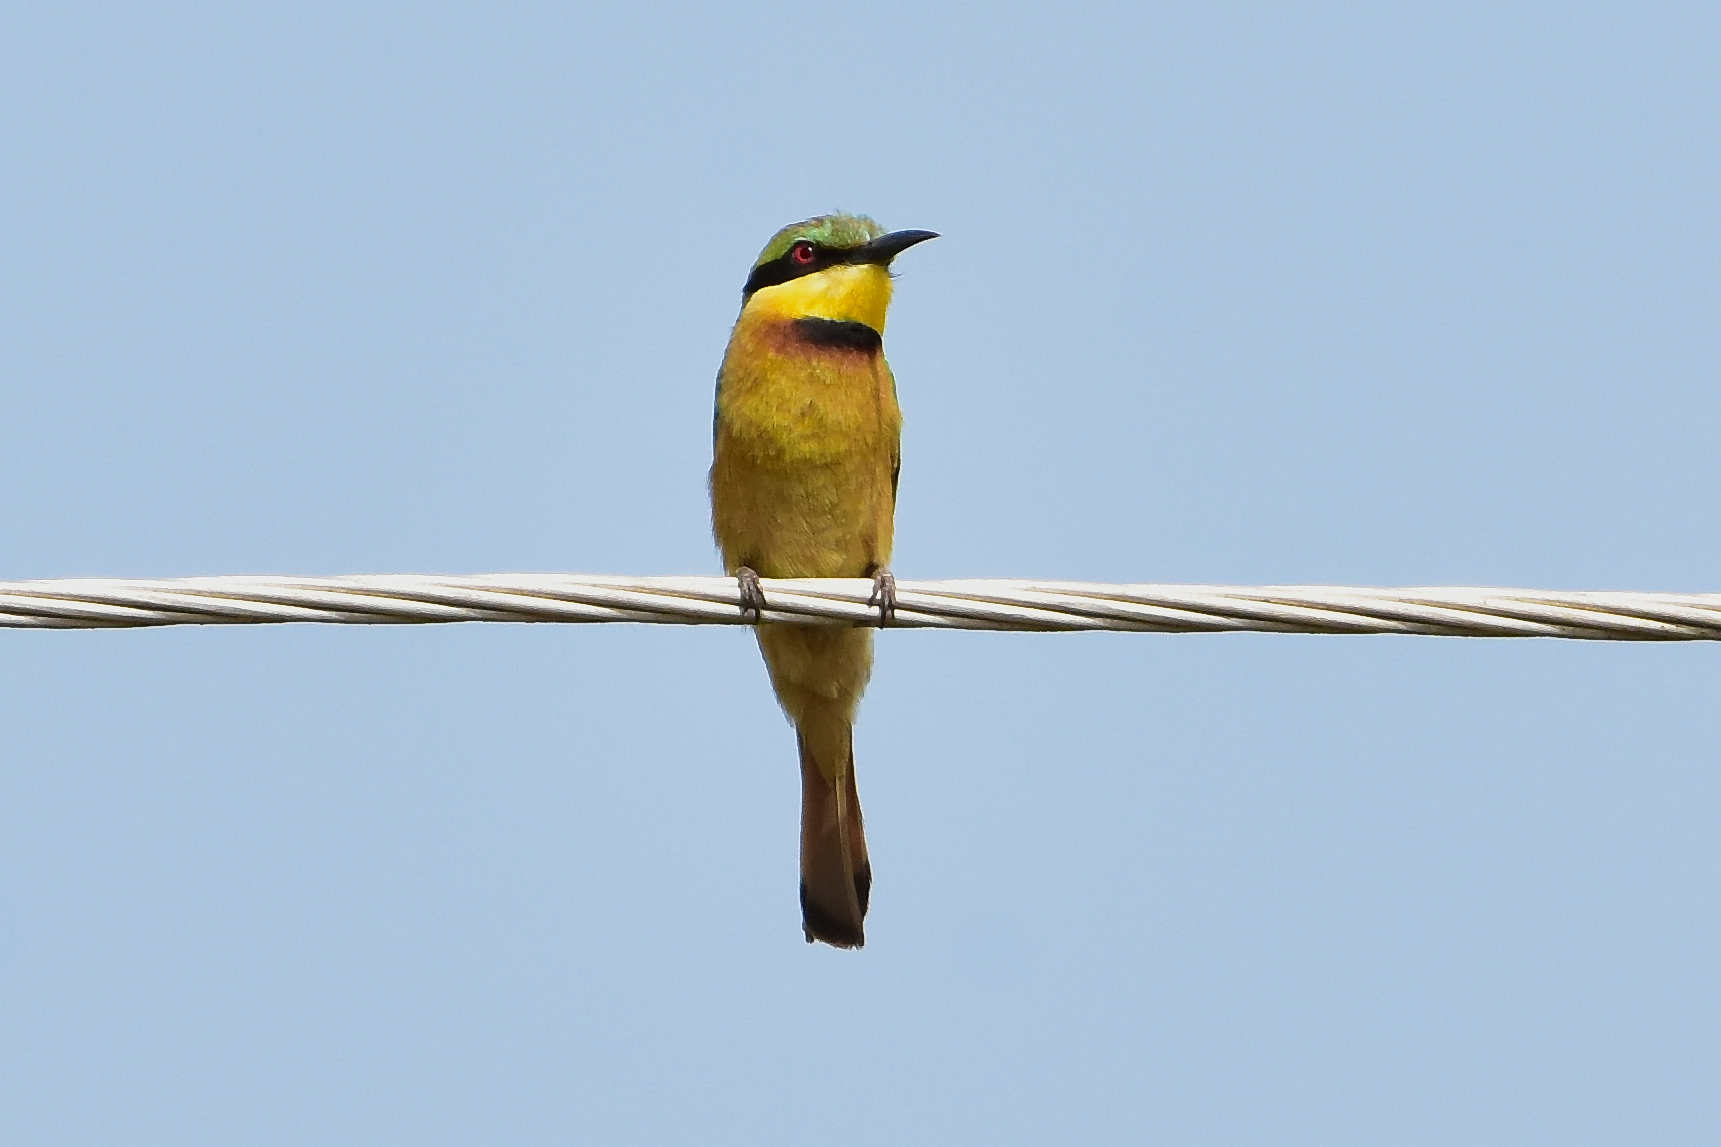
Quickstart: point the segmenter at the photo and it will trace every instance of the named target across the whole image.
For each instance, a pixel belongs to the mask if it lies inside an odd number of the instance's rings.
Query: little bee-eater
[[[892,374],[882,354],[882,335],[892,290],[890,262],[907,247],[937,236],[918,229],[886,233],[869,218],[836,214],[789,225],[773,236],[751,269],[718,378],[710,484],[714,531],[727,571],[739,579],[743,609],[756,617],[765,605],[759,577],[871,577],[882,623],[894,608],[894,583],[888,570],[899,467],[900,414]],[[872,632],[866,628],[765,623],[756,634],[777,698],[796,730],[802,779],[801,902],[805,938],[845,948],[860,948],[872,877],[854,774],[851,726],[872,665]]]

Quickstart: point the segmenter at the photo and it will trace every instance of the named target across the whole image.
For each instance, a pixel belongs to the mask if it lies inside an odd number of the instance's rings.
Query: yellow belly
[[[900,421],[889,371],[882,358],[849,352],[780,353],[772,346],[750,345],[739,328],[726,362],[718,400],[711,485],[714,532],[730,572],[745,564],[764,577],[865,576],[888,562],[893,538],[894,488]]]

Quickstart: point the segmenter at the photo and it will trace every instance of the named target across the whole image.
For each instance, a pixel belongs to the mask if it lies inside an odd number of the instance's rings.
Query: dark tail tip
[[[858,905],[863,918],[868,909],[872,875],[870,862],[864,862],[854,876]]]
[[[800,887],[800,900],[803,917],[803,929],[808,943],[819,941],[841,948],[854,949],[864,946],[864,930],[860,919],[849,920],[846,910],[840,914],[830,912],[809,898],[806,884],[803,880]],[[863,917],[867,909],[872,879],[870,863],[855,873],[854,884],[860,912]]]

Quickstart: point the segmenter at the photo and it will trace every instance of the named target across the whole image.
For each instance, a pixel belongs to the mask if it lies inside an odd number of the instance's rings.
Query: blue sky
[[[907,418],[895,569],[902,576],[1720,590],[1721,218],[1721,17],[1701,5],[1153,6],[590,9],[351,4],[256,8],[56,6],[13,15],[0,54],[8,176],[0,184],[0,578],[447,571],[715,572],[705,500],[712,381],[751,257],[779,224],[839,207],[945,236],[904,256],[887,344]],[[856,741],[877,881],[864,952],[803,946],[795,902],[795,756],[749,635],[734,628],[479,626],[0,633],[0,1131],[16,1143],[1247,1142],[1361,1144],[1701,1142],[1721,1135],[1716,648],[1400,638],[886,633]]]

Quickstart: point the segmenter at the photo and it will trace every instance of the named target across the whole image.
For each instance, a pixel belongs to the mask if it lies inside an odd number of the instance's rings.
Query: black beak
[[[899,254],[908,248],[921,242],[939,237],[937,233],[924,230],[903,230],[888,233],[850,251],[845,259],[848,263],[887,265]]]

